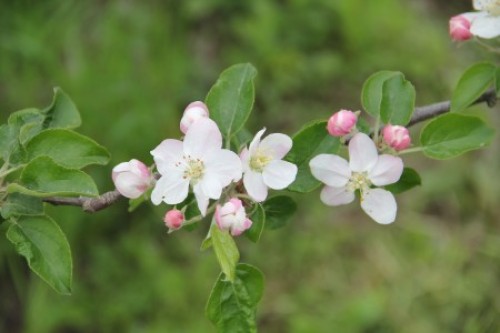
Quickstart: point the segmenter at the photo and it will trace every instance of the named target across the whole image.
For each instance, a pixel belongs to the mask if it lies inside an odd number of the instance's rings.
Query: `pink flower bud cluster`
[[[222,230],[226,230],[230,231],[231,235],[238,236],[251,227],[252,222],[246,215],[245,209],[242,204],[241,200],[236,198],[232,198],[226,203],[223,206],[217,205],[215,215],[216,222],[218,226]]]
[[[185,219],[184,215],[181,211],[176,209],[172,209],[167,212],[164,218],[164,222],[167,227],[171,230],[176,230],[180,228]]]
[[[344,136],[350,133],[356,125],[357,121],[357,117],[355,113],[349,110],[340,110],[332,115],[329,119],[327,125],[327,129],[330,135],[335,137],[339,137]]]
[[[403,150],[409,147],[411,143],[411,140],[408,129],[402,126],[394,125],[386,125],[382,131],[382,135],[385,143],[389,146],[397,151]]]
[[[473,36],[470,30],[471,26],[471,22],[463,15],[458,15],[451,18],[449,22],[449,32],[452,40],[457,41],[464,41],[468,40],[473,37]]]
[[[153,182],[153,177],[150,171],[144,163],[135,159],[133,159],[128,162],[121,163],[114,167],[112,171],[112,179],[116,188],[120,194],[127,198],[134,199],[139,197],[150,187]]]

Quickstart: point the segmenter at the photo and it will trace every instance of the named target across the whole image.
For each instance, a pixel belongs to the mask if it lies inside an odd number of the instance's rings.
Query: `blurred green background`
[[[359,95],[363,81],[373,72],[383,69],[401,70],[417,88],[417,105],[448,99],[461,71],[476,61],[495,58],[470,42],[460,46],[449,41],[447,24],[449,17],[471,9],[470,1],[394,0],[265,0],[237,1],[231,0],[135,1],[131,0],[43,1],[2,1],[0,7],[0,120],[4,122],[10,112],[30,106],[42,107],[50,104],[53,86],[61,86],[75,101],[83,117],[82,131],[110,149],[113,158],[109,166],[89,168],[103,192],[112,189],[110,174],[112,166],[135,157],[151,164],[150,150],[167,137],[179,137],[178,123],[185,105],[203,98],[222,70],[235,62],[252,62],[259,70],[256,105],[249,126],[254,132],[266,125],[269,131],[293,134],[308,120],[325,118],[340,108],[360,109]],[[411,155],[404,162],[420,171],[425,185],[398,196],[399,211],[396,223],[383,227],[370,220],[356,205],[336,208],[322,206],[317,191],[300,199],[300,211],[285,229],[265,233],[257,247],[244,238],[238,239],[243,261],[260,267],[266,275],[266,289],[258,314],[260,332],[500,332],[500,179],[499,138],[488,148],[450,161],[435,162]],[[129,215],[125,200],[104,211],[91,215],[69,206],[50,210],[68,236],[74,259],[74,284],[72,297],[59,296],[31,272],[4,237],[0,240],[0,332],[215,332],[203,313],[211,286],[220,272],[212,253],[197,250],[207,227],[167,235],[162,220],[165,208],[146,205]],[[494,127],[500,126],[499,114],[481,106],[469,112],[481,112]]]

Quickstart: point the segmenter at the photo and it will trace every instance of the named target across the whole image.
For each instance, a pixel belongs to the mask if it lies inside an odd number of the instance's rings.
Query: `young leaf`
[[[0,209],[1,216],[5,219],[8,219],[14,216],[28,215],[31,216],[39,215],[43,214],[44,209],[42,200],[40,198],[29,196],[19,193],[11,193],[3,203]]]
[[[8,123],[16,129],[16,133],[18,141],[23,145],[43,129],[43,123],[45,119],[45,115],[39,110],[35,108],[29,108],[14,112],[9,116]]]
[[[51,105],[42,111],[45,114],[46,118],[44,122],[44,128],[63,128],[72,129],[81,126],[81,118],[78,110],[73,102],[67,94],[60,88],[56,87],[54,90],[54,96]]]
[[[468,151],[480,148],[490,143],[494,134],[494,130],[490,128],[480,119],[476,117],[450,113],[439,116],[427,124],[423,129],[421,133],[420,140],[423,147],[423,153],[427,156],[436,159],[447,159],[455,157]]]
[[[308,123],[298,132],[293,137],[293,147],[284,159],[297,165],[298,171],[296,180],[287,188],[292,191],[304,193],[312,191],[321,184],[311,173],[309,165],[310,159],[319,154],[324,153],[330,153],[334,154],[338,152],[340,145],[339,139],[329,135],[326,129],[326,121]]]
[[[12,224],[9,228],[6,235],[9,241],[13,243],[18,253],[26,258],[29,267],[47,283],[59,293],[67,295],[71,294],[72,270],[72,262],[70,248],[66,238],[59,226],[49,216],[38,216],[34,217],[22,217],[16,221],[12,220]]]
[[[234,281],[235,276],[235,272],[236,266],[239,260],[239,252],[233,238],[228,231],[224,231],[220,230],[216,223],[213,223],[210,230],[211,236],[211,242],[218,261],[222,271],[226,277],[230,281]]]
[[[362,88],[361,97],[361,102],[363,107],[366,112],[375,118],[379,117],[380,113],[380,108],[382,99],[383,85],[385,81],[394,76],[398,75],[398,72],[390,71],[380,71],[371,75],[364,83]]]
[[[468,68],[461,77],[452,95],[451,102],[451,112],[461,112],[469,106],[485,92],[496,80],[497,70],[496,66],[490,63],[482,62],[483,63],[478,63]]]
[[[248,333],[257,332],[256,323],[256,308],[263,294],[264,282],[263,274],[256,268],[247,264],[238,264],[236,271],[236,277],[233,283],[225,280],[223,274],[220,275],[213,288],[206,306],[206,315],[214,324],[220,333]]]
[[[210,90],[206,98],[206,103],[210,112],[211,117],[218,125],[224,137],[227,141],[231,141],[231,136],[236,133],[243,127],[249,116],[254,102],[254,79],[257,74],[256,70],[250,63],[234,65],[222,72],[218,80]]]
[[[17,135],[15,127],[11,125],[4,124],[0,126],[0,157],[5,161],[9,160],[12,153],[16,148],[18,146]]]
[[[92,178],[83,172],[78,170],[70,169],[61,166],[55,163],[51,158],[44,156],[40,156],[29,163],[22,171],[19,184],[11,183],[7,188],[9,193],[16,192],[39,197],[60,196],[97,196],[98,192],[97,188]]]
[[[385,186],[385,189],[390,191],[395,194],[401,193],[406,191],[416,186],[421,185],[421,179],[418,173],[414,169],[407,167],[405,167],[402,174],[400,178],[396,183]]]
[[[265,211],[266,221],[266,228],[272,230],[280,228],[285,226],[293,215],[297,209],[297,205],[293,199],[287,196],[282,195],[273,197],[264,202],[263,207]]]
[[[48,129],[43,131],[36,136],[27,144],[26,149],[29,155],[29,159],[33,159],[39,156],[47,156],[51,158],[57,163],[65,167],[79,169],[91,164],[106,164],[110,156],[107,150],[93,140],[87,137],[70,130],[62,129]]]
[[[391,77],[384,81],[382,85],[382,97],[380,107],[380,115],[383,122],[387,124],[400,125],[406,125],[410,120],[414,110],[415,102],[415,90],[412,84],[404,78],[403,73],[399,73]]]
[[[253,213],[250,217],[252,224],[251,228],[247,230],[244,234],[252,241],[256,244],[260,239],[261,235],[265,226],[266,221],[266,217],[264,209],[260,203],[257,203],[255,209]]]

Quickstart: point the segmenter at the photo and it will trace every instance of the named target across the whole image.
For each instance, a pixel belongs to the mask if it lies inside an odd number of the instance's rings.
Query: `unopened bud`
[[[207,107],[204,103],[200,101],[196,101],[189,104],[184,111],[183,117],[181,118],[180,127],[182,133],[186,134],[190,126],[197,120],[201,118],[209,118],[209,112]]]
[[[221,230],[229,230],[233,236],[238,236],[246,230],[250,228],[252,224],[251,220],[247,218],[245,210],[240,199],[233,198],[223,205],[224,206],[217,205],[215,215],[216,222],[218,226]]]
[[[457,41],[465,41],[469,39],[473,36],[470,31],[471,23],[466,17],[462,15],[458,15],[451,18],[449,22],[449,32],[452,40]]]
[[[169,229],[174,230],[179,229],[184,221],[184,216],[182,212],[176,209],[172,209],[165,214],[164,221],[165,224]]]
[[[383,138],[386,143],[391,147],[397,151],[405,149],[409,147],[411,143],[411,140],[408,129],[402,126],[394,125],[386,125],[382,131]]]
[[[128,162],[121,163],[114,167],[112,171],[112,179],[116,188],[120,194],[127,198],[134,199],[142,195],[151,185],[153,178],[151,172],[143,162],[133,159]]]
[[[347,110],[340,110],[332,115],[328,120],[327,129],[330,135],[336,137],[340,137],[349,134],[356,124],[357,120],[357,116],[354,112]]]

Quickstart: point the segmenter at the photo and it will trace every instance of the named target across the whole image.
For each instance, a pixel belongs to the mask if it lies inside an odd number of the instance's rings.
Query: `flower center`
[[[183,161],[186,166],[186,167],[183,174],[183,178],[186,179],[190,179],[190,181],[194,184],[196,184],[202,177],[204,173],[205,169],[204,163],[202,160],[193,158],[192,157],[188,155],[189,156],[183,156]]]
[[[347,185],[347,189],[352,192],[353,192],[359,189],[361,192],[365,191],[369,189],[371,185],[371,181],[368,179],[367,174],[366,172],[353,172],[350,179],[349,180]]]
[[[499,16],[500,14],[500,0],[494,0],[489,3],[485,5],[485,10],[490,14],[495,16]]]
[[[258,172],[262,172],[264,168],[268,163],[272,161],[272,156],[269,155],[262,151],[258,150],[257,150],[250,160],[250,168],[254,171]]]

